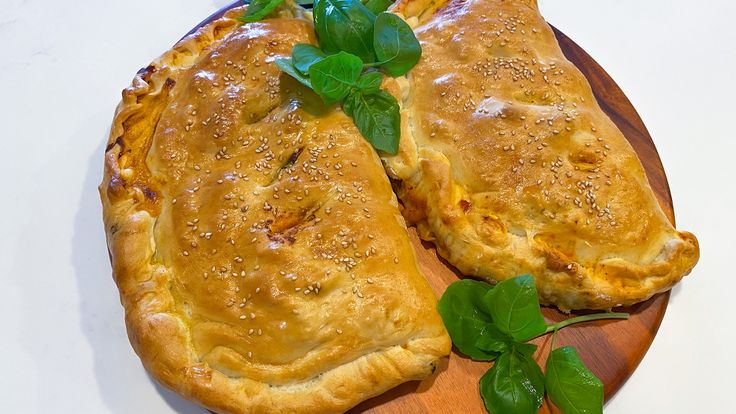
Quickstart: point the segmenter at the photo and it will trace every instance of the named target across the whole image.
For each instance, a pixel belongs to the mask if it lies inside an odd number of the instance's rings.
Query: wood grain
[[[559,331],[557,345],[575,345],[587,366],[604,382],[606,399],[610,398],[634,371],[651,344],[664,315],[669,298],[669,292],[632,307],[617,310],[630,312],[633,316],[627,321],[599,321]],[[417,414],[434,413],[481,414],[486,412],[478,392],[478,380],[490,366],[489,363],[472,361],[453,351],[450,357],[444,360],[434,375],[423,381],[408,382],[372,399],[365,401],[350,411],[351,414]],[[645,168],[650,182],[664,211],[674,225],[674,215],[668,182],[656,148],[644,124],[628,99],[607,73],[581,48],[553,26],[556,37],[565,55],[586,76],[601,107],[622,131],[637,152]],[[410,236],[416,250],[422,270],[438,296],[442,294],[448,285],[462,277],[452,266],[438,257],[432,244],[420,241],[414,229],[410,229]],[[533,341],[540,347],[535,357],[542,366],[550,350],[551,336]],[[552,308],[542,308],[547,321],[555,322],[569,317]],[[241,3],[236,2],[212,15],[194,28],[189,33],[220,16],[227,10]],[[545,401],[539,413],[560,413],[549,402]]]
[[[604,382],[606,399],[610,398],[634,371],[651,344],[663,317],[669,298],[669,292],[632,307],[615,310],[631,312],[632,316],[628,321],[604,321],[577,326],[558,332],[557,346],[575,345],[587,366]],[[383,414],[460,413],[465,414],[486,413],[477,387],[478,379],[491,367],[489,363],[472,361],[453,351],[448,361],[430,378],[421,382],[406,383],[376,398],[366,401],[353,409],[350,413]],[[669,186],[658,153],[644,124],[628,99],[607,73],[581,48],[553,26],[555,34],[566,57],[581,70],[588,80],[601,107],[625,135],[644,164],[649,180],[664,211],[674,224],[674,216]],[[412,228],[410,234],[418,255],[421,268],[439,296],[448,285],[462,276],[453,267],[437,256],[431,243],[421,242]],[[534,358],[543,366],[551,347],[551,335],[534,341],[540,347]],[[556,322],[571,317],[551,308],[542,308],[547,320]],[[546,400],[539,413],[560,413]],[[577,315],[585,312],[572,312]]]

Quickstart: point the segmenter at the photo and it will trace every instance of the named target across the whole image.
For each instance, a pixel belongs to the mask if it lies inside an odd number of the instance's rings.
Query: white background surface
[[[138,69],[170,47],[184,33],[228,0],[170,0],[78,1],[0,0],[0,194],[0,356],[0,413],[203,413],[200,409],[157,387],[146,375],[128,343],[123,324],[123,313],[110,275],[96,187],[101,179],[102,153],[112,115],[120,93]],[[540,0],[544,16],[588,51],[620,85],[640,113],[659,149],[672,189],[679,228],[692,231],[700,238],[702,258],[692,275],[675,288],[663,325],[643,363],[605,410],[609,414],[652,413],[735,413],[732,376],[736,368],[731,350],[736,339],[733,300],[736,278],[733,272],[736,192],[735,137],[736,57],[736,3],[729,1],[638,1]]]

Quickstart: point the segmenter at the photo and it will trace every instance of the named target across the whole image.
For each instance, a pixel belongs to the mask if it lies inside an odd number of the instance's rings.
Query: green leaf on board
[[[492,368],[487,371],[480,381],[480,392],[488,411],[492,414],[533,414],[537,412],[543,401],[545,389],[544,377],[540,368],[536,362],[524,352],[512,348],[511,350],[503,353],[496,359]]]
[[[547,326],[540,309],[538,295],[533,277],[529,275],[524,275],[500,282],[488,293],[484,299],[489,305],[490,312],[497,327],[503,332],[512,336],[516,341],[524,342],[546,332]]]
[[[575,349],[569,345],[552,351],[547,359],[546,368],[546,385],[547,391],[553,403],[565,414],[602,414],[603,398],[603,383],[586,367]]]
[[[477,345],[484,329],[493,323],[492,318],[486,304],[482,299],[493,287],[487,283],[468,279],[453,282],[448,287],[438,302],[438,309],[454,345],[462,353],[475,360],[493,360],[499,355],[498,351],[491,349],[483,349]]]

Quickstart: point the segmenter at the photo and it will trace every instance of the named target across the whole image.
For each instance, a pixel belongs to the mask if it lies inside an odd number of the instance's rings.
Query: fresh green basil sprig
[[[476,360],[496,361],[479,382],[480,392],[488,411],[493,414],[535,414],[541,405],[546,391],[553,403],[566,414],[581,413],[589,414],[602,413],[603,395],[603,383],[588,370],[573,347],[568,346],[552,350],[546,362],[546,376],[532,357],[537,347],[526,342],[542,335],[556,331],[572,324],[595,320],[629,318],[627,313],[597,313],[572,318],[550,325],[546,324],[541,312],[533,276],[524,275],[501,282],[494,287],[486,283],[467,279],[456,282],[449,286],[438,303],[438,309],[456,348],[462,353]]]
[[[405,75],[421,58],[421,47],[412,30],[400,17],[384,11],[393,1],[385,0],[369,0],[364,4],[357,0],[315,0],[313,10],[314,27],[319,41],[319,47],[307,44],[294,45],[291,58],[276,58],[276,64],[285,73],[293,77],[306,87],[314,90],[327,106],[340,102],[345,113],[352,118],[359,131],[376,149],[392,154],[397,154],[400,135],[400,109],[397,100],[390,94],[380,89],[383,78],[382,71],[393,77]],[[241,20],[247,22],[259,21],[273,11],[283,0],[253,0]]]
[[[282,4],[284,0],[251,0],[247,1],[248,7],[245,14],[238,19],[244,22],[253,22],[261,20],[277,8],[278,6]]]
[[[574,413],[602,413],[603,397],[603,383],[583,363],[575,348],[570,345],[553,350],[548,357],[546,365],[546,373],[545,384],[547,392],[554,404],[567,414]]]
[[[314,25],[321,49],[330,54],[343,51],[357,56],[367,63],[375,62],[375,53],[373,45],[374,24],[377,16],[359,1],[355,0],[315,0],[312,12],[313,14]]]

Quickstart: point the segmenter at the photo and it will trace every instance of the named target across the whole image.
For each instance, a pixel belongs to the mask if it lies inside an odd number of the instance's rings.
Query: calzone
[[[692,269],[699,257],[698,241],[692,234],[675,230],[658,204],[641,163],[628,141],[600,108],[585,77],[564,56],[553,33],[540,14],[535,0],[402,0],[393,8],[414,25],[424,53],[419,63],[399,85],[402,99],[402,131],[399,155],[384,157],[390,176],[398,181],[398,194],[409,222],[416,224],[422,238],[434,241],[440,254],[465,274],[496,281],[527,273],[535,275],[542,302],[564,309],[603,309],[639,302],[670,288]]]
[[[338,413],[405,381],[426,377],[450,350],[450,341],[435,308],[436,298],[419,270],[396,199],[376,153],[341,111],[318,104],[318,98],[277,69],[273,59],[289,55],[294,43],[316,43],[310,19],[286,13],[259,23],[243,24],[236,20],[245,10],[239,7],[190,35],[136,75],[117,110],[106,151],[104,181],[100,187],[108,244],[115,278],[124,307],[129,338],[145,367],[157,380],[187,398],[221,413]]]

